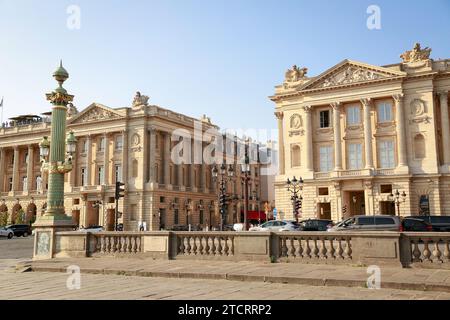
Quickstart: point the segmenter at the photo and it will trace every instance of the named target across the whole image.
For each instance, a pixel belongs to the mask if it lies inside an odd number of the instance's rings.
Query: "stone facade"
[[[275,94],[269,98],[276,104],[275,114],[278,120],[280,146],[279,151],[280,173],[276,179],[276,205],[283,218],[293,218],[291,199],[285,184],[287,178],[302,177],[304,181],[302,218],[330,218],[336,221],[355,214],[395,214],[397,210],[389,194],[404,190],[407,196],[400,206],[400,214],[404,216],[430,213],[434,215],[450,215],[450,176],[450,135],[449,122],[450,60],[433,60],[429,57],[431,50],[416,44],[413,50],[408,51],[402,55],[403,62],[381,67],[353,61],[345,60],[315,77],[306,76],[307,69],[295,67],[286,73],[286,79],[282,85],[276,86]]]
[[[144,221],[148,230],[157,230],[178,224],[183,225],[190,224],[207,228],[217,227],[220,222],[215,183],[212,178],[212,166],[201,161],[193,164],[175,164],[171,157],[171,151],[178,142],[172,139],[174,130],[182,130],[193,135],[196,122],[204,135],[209,130],[218,128],[205,117],[199,120],[147,103],[148,97],[136,94],[132,107],[110,108],[96,102],[80,112],[70,105],[67,131],[73,130],[77,139],[77,151],[73,161],[74,168],[65,178],[65,211],[78,226],[102,225],[108,230],[113,230],[115,218],[115,181],[125,181],[125,197],[119,200],[119,223],[123,223],[125,230],[137,230]],[[25,214],[24,220],[30,222],[45,211],[47,179],[41,172],[39,144],[43,136],[49,136],[51,122],[50,118],[36,120],[16,121],[0,128],[0,212],[8,212],[8,223],[15,223],[22,209]],[[249,201],[249,210],[256,210],[267,197],[261,194],[260,164],[252,164],[249,191],[256,190],[258,197]],[[238,222],[240,218],[237,213],[243,210],[243,201],[241,197],[230,204],[226,223]],[[241,196],[242,190],[239,165],[235,165],[236,173],[229,186],[229,194]],[[207,143],[199,141],[201,151],[206,147]]]

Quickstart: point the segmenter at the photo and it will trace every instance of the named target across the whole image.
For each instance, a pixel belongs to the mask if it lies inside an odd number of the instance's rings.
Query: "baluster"
[[[327,259],[327,250],[325,242],[326,238],[323,238],[319,241],[321,241],[320,256],[320,258],[325,259]]]
[[[282,247],[281,254],[282,252],[282,257],[287,257],[288,250],[287,245],[287,239],[286,237],[282,237],[281,239]]]
[[[290,256],[294,257],[294,259],[296,255],[295,254],[295,238],[293,237],[291,238],[290,239],[290,247],[291,245],[290,252]]]
[[[429,257],[431,257],[431,253],[429,249],[428,242],[429,244],[429,240],[423,240],[424,244],[424,248],[423,252],[424,260],[430,262],[432,262],[431,258]]]
[[[211,256],[216,255],[217,251],[215,250],[217,250],[215,242],[216,237],[214,236],[211,237],[211,241],[210,254]]]
[[[328,257],[334,259],[335,259],[335,251],[336,253],[333,243],[334,241],[334,237],[330,238],[329,241],[330,247]]]
[[[234,236],[230,236],[230,243],[231,245],[230,244],[229,256],[234,256]]]
[[[216,255],[219,256],[222,254],[222,247],[221,238],[222,237],[218,236],[216,237],[218,242],[216,250]]]
[[[186,241],[186,248],[185,255],[190,255],[191,253],[191,238],[188,234],[186,237],[185,235]]]
[[[178,238],[179,247],[178,248],[178,254],[184,254],[185,252],[184,238],[181,236],[176,237]]]
[[[412,242],[413,244],[412,258],[412,262],[421,262],[422,260],[420,259],[421,255],[421,253],[419,249],[419,240],[417,240]]]
[[[192,236],[193,244],[191,249],[191,253],[192,255],[196,255],[197,253],[197,238],[196,236]]]
[[[111,247],[112,249],[112,238],[111,236],[107,236],[107,252],[110,253],[112,252]]]
[[[317,239],[316,237],[313,241],[314,246],[313,253],[314,258],[317,258],[315,259],[319,258],[319,250],[317,240]]]
[[[228,254],[229,249],[228,242],[228,237],[226,236],[223,237],[224,243],[224,249],[222,253],[223,256],[227,256]]]
[[[197,252],[198,255],[203,255],[203,247],[204,249],[203,242],[203,238],[202,236],[198,236],[199,242],[199,244]]]
[[[101,236],[100,239],[100,252],[103,253],[105,252],[105,241],[104,236]]]
[[[209,240],[210,237],[209,236],[205,236],[205,241],[206,239],[205,243],[203,255],[209,255],[210,252],[208,251],[210,251]]]
[[[121,242],[122,252],[125,253],[127,252],[126,237],[122,236],[124,237],[121,237]]]
[[[113,236],[112,239],[113,240],[112,243],[112,252],[115,253],[117,252],[117,237]]]
[[[434,247],[433,254],[435,262],[441,263],[444,261],[441,258],[442,254],[440,250],[439,245],[440,239],[435,239],[434,242]]]
[[[346,238],[346,247],[345,252],[346,256],[348,259],[352,259],[352,251],[350,242],[350,238]]]
[[[306,248],[305,253],[307,258],[311,258],[311,249],[309,244],[309,240],[311,239],[307,238],[306,239]]]
[[[444,255],[446,262],[450,262],[450,253],[449,244],[449,240],[445,240],[444,238]]]
[[[342,240],[343,240],[342,238],[338,238],[337,241],[338,241],[337,258],[344,259],[343,253],[344,251],[342,245]]]
[[[302,238],[300,238],[302,237],[298,238],[298,244],[297,257],[302,258],[303,256]]]

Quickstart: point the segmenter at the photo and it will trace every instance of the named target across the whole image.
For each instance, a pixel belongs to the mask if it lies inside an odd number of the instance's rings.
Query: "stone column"
[[[195,141],[193,140],[191,144],[191,164],[189,165],[190,169],[190,185],[191,191],[194,191],[196,187],[195,184],[195,156],[194,149]]]
[[[123,130],[122,133],[122,143],[123,141],[122,150],[122,164],[121,162],[122,168],[122,182],[127,184],[128,180],[128,134],[127,130]]]
[[[87,184],[85,185],[90,186],[92,185],[92,139],[91,135],[88,135],[86,139],[87,148],[86,173],[87,177],[86,178]]]
[[[156,132],[155,128],[151,127],[149,130],[150,136],[149,142],[150,148],[149,153],[150,151],[149,158],[149,162],[148,166],[149,170],[149,182],[152,183],[156,183],[156,175],[155,171],[156,161]]]
[[[109,158],[110,153],[109,150],[110,145],[109,144],[109,134],[107,133],[105,133],[104,138],[105,149],[104,150],[104,183],[105,185],[109,185],[109,174],[110,170],[109,163],[110,163]]]
[[[332,103],[331,106],[333,109],[333,126],[334,136],[335,166],[335,171],[343,170],[342,169],[342,153],[341,134],[340,117],[340,113],[341,103],[340,102],[338,103]]]
[[[283,121],[284,115],[282,111],[275,112],[275,114],[278,121],[278,140],[279,164],[279,174],[284,176],[285,172],[285,161],[284,140],[284,134]]]
[[[177,184],[179,187],[183,187],[184,185],[183,168],[183,164],[178,164],[177,166],[176,164],[177,170]]]
[[[307,171],[313,172],[314,170],[313,157],[313,141],[312,136],[313,138],[312,125],[312,106],[305,106],[303,108],[305,112],[305,126],[306,148],[305,152],[306,156],[306,167]]]
[[[398,153],[399,151],[398,160],[399,158],[398,165],[400,167],[407,166],[408,164],[407,157],[407,153],[405,125],[404,115],[403,98],[403,94],[398,94],[393,96],[394,102],[395,100],[396,116],[397,138]]]
[[[440,99],[441,119],[442,137],[443,159],[444,165],[450,165],[450,127],[449,122],[448,99],[448,91],[438,92]]]
[[[364,114],[364,130],[365,152],[365,168],[368,169],[373,169],[374,167],[373,162],[372,141],[371,118],[371,107],[372,103],[371,99],[362,99],[361,102],[363,104]]]
[[[13,171],[12,190],[13,191],[17,191],[20,189],[18,188],[19,182],[19,148],[18,146],[14,146],[14,154]]]
[[[28,148],[28,154],[27,173],[27,184],[26,189],[29,193],[32,189],[32,188],[34,180],[33,170],[34,168],[34,149],[32,145],[29,145]]]
[[[5,154],[6,156],[5,148],[3,147],[1,148],[0,149],[0,192],[4,192],[4,187],[5,183],[4,179],[5,167]]]
[[[170,148],[171,148],[170,134],[166,132],[164,135],[164,184],[166,185],[166,189],[171,183],[170,182],[170,170],[171,152]]]

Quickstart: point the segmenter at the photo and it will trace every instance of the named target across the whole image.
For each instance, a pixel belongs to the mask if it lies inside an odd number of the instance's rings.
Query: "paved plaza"
[[[356,267],[316,265],[307,265],[291,263],[277,264],[265,263],[174,260],[168,261],[144,259],[104,258],[69,260],[58,259],[30,264],[32,252],[33,238],[0,239],[0,282],[2,286],[0,293],[0,299],[158,299],[181,300],[189,299],[200,300],[216,299],[233,300],[253,299],[258,300],[325,299],[450,299],[450,271],[438,270],[382,268],[382,288],[378,290],[364,288],[368,276],[366,268]],[[76,265],[81,268],[80,289],[68,289],[67,282],[70,275],[66,273],[68,265]],[[424,283],[439,285],[442,287],[431,287],[426,290],[416,290]],[[16,265],[31,266],[35,272],[20,272],[27,268],[17,268]],[[389,282],[390,288],[384,287]]]

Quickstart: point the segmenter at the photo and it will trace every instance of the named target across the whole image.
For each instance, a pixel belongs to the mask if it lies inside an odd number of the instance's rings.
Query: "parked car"
[[[402,219],[402,231],[415,232],[424,232],[433,231],[433,228],[431,224],[423,220],[415,218],[407,217],[406,217]]]
[[[103,226],[94,225],[92,226],[86,227],[82,227],[77,231],[90,232],[99,232],[104,231],[104,230]]]
[[[19,236],[27,237],[32,234],[31,226],[26,224],[16,224],[12,225],[8,225],[4,228],[9,229],[11,229],[16,237],[21,237]]]
[[[412,216],[411,218],[419,219],[428,223],[431,224],[433,231],[442,232],[449,232],[450,230],[450,216]]]
[[[299,231],[326,231],[334,226],[334,224],[332,220],[322,219],[307,219],[309,220],[304,220],[299,222]]]
[[[284,220],[272,220],[274,221],[269,221],[264,223],[259,226],[253,227],[248,230],[250,231],[271,231],[275,232],[282,231],[297,231],[299,227],[296,221]]]
[[[171,226],[173,227],[168,228],[168,231],[189,231],[189,229],[187,225],[182,225],[178,224],[176,225]]]
[[[399,217],[395,216],[386,215],[370,216],[362,215],[358,215],[347,219],[337,224],[333,227],[327,230],[332,232],[337,231],[362,231],[360,232],[369,231],[402,231],[402,227],[401,222]]]
[[[0,227],[0,237],[7,237],[9,239],[13,238],[14,234],[13,230],[9,229],[5,227]]]

